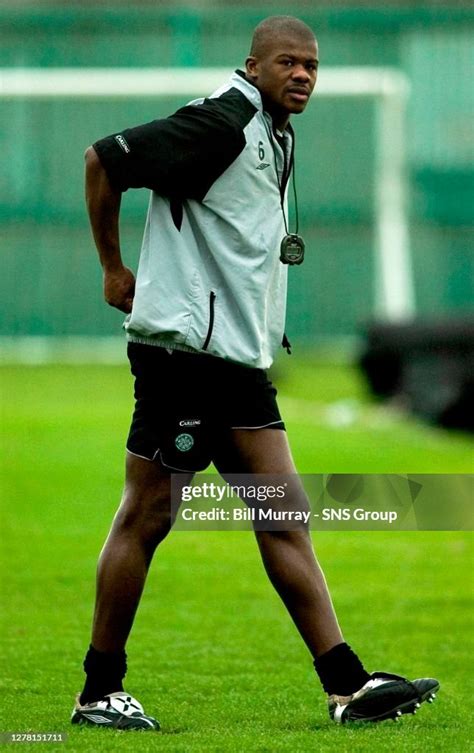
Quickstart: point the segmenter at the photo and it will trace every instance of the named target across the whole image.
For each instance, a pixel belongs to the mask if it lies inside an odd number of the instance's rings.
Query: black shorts
[[[229,432],[234,429],[285,428],[276,401],[277,392],[264,370],[250,368],[209,355],[173,350],[130,342],[128,346],[128,355],[135,380],[135,408],[126,447],[130,453],[149,460],[159,457],[164,466],[181,471],[196,471],[205,469],[212,461]]]

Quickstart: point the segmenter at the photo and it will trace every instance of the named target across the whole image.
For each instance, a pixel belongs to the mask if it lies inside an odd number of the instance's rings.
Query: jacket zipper
[[[209,324],[207,333],[202,349],[205,350],[207,349],[211,338],[214,324],[214,306],[216,295],[214,291],[211,290],[209,300]]]

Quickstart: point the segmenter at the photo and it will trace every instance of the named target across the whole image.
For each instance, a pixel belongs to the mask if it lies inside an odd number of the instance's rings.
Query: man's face
[[[293,36],[280,36],[274,40],[270,41],[260,56],[252,56],[247,59],[246,64],[248,75],[261,92],[265,108],[279,119],[287,120],[290,114],[297,114],[303,112],[316,83],[318,66],[318,51],[317,42],[308,38],[301,38]]]

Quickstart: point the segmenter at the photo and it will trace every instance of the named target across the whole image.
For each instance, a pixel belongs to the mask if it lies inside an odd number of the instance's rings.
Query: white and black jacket
[[[260,92],[238,71],[209,98],[193,101],[168,118],[126,130],[95,143],[94,147],[113,185],[121,191],[147,186],[152,192],[139,264],[133,310],[124,323],[128,339],[137,342],[204,352],[252,367],[268,368],[282,342],[285,321],[287,269],[279,260],[280,243],[285,233],[286,190],[293,159],[293,136],[290,126],[279,136],[273,132],[271,119],[263,110]]]

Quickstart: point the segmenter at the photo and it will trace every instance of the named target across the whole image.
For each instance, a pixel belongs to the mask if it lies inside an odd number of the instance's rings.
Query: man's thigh
[[[126,456],[126,464],[125,487],[121,507],[122,512],[126,511],[130,515],[146,518],[171,515],[172,509],[175,517],[177,510],[176,504],[171,505],[171,493],[179,499],[181,486],[190,485],[194,473],[172,473],[169,469],[163,466],[159,459],[151,460],[142,459],[127,451]]]
[[[259,429],[257,430],[235,430],[230,432],[222,449],[222,454],[214,460],[216,467],[225,480],[232,485],[245,486],[252,490],[255,486],[262,488],[282,489],[283,494],[272,494],[256,502],[254,497],[242,497],[248,505],[266,511],[261,523],[254,525],[256,531],[290,531],[307,527],[306,513],[310,510],[310,504],[302,483],[297,473],[285,431],[276,429]]]
[[[283,429],[276,429],[264,428],[251,430],[237,429],[229,431],[223,439],[221,447],[214,460],[217,469],[222,473],[255,474],[297,474],[286,433]]]

